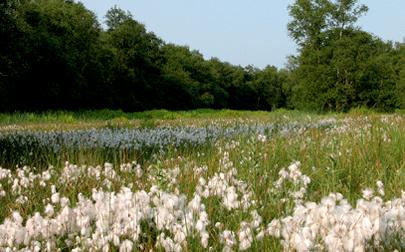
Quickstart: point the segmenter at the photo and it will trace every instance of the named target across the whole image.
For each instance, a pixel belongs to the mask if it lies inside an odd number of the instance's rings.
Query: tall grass
[[[242,111],[223,109],[224,110],[204,109],[185,111],[153,110],[140,112],[124,112],[120,110],[111,110],[105,109],[103,110],[87,110],[74,112],[68,111],[50,111],[38,113],[26,112],[0,113],[0,125],[20,124],[41,123],[68,123],[89,122],[114,120],[166,120],[189,119],[219,119],[242,118],[263,119],[270,118],[274,119],[283,116],[298,117],[309,114],[296,111],[290,111],[282,109],[273,112],[259,111]]]
[[[223,157],[224,151],[229,152],[229,158],[238,172],[238,178],[246,182],[258,203],[257,211],[266,223],[291,211],[290,206],[269,193],[269,189],[277,179],[279,170],[295,161],[301,161],[301,171],[312,179],[304,199],[316,202],[331,192],[341,192],[353,205],[361,196],[363,188],[375,188],[376,180],[381,180],[385,185],[385,199],[397,198],[405,188],[405,119],[398,114],[384,115],[354,111],[347,115],[326,115],[320,116],[282,111],[272,113],[262,112],[251,112],[199,110],[187,112],[154,111],[128,114],[118,111],[67,113],[0,115],[3,124],[16,123],[64,122],[73,124],[78,121],[95,120],[108,120],[119,118],[150,120],[177,120],[180,125],[184,119],[193,118],[192,123],[208,119],[210,124],[225,128],[230,126],[225,121],[229,120],[233,123],[257,124],[262,123],[298,122],[304,125],[309,122],[315,125],[328,125],[315,127],[306,127],[290,130],[282,129],[263,133],[265,140],[258,140],[259,131],[227,137],[223,134],[214,141],[196,145],[182,144],[178,146],[169,144],[164,148],[143,148],[138,150],[110,149],[103,147],[85,150],[79,149],[66,149],[53,154],[43,146],[25,146],[22,139],[19,146],[7,146],[3,141],[2,161],[9,165],[20,157],[26,157],[27,151],[32,152],[31,159],[19,160],[19,164],[26,162],[39,166],[37,171],[46,170],[49,164],[55,166],[56,174],[61,174],[65,161],[78,164],[101,165],[109,161],[116,167],[123,163],[135,160],[159,181],[151,182],[145,177],[140,180],[139,188],[147,188],[153,183],[157,183],[163,188],[170,189],[170,184],[166,179],[165,171],[179,167],[180,175],[177,180],[177,189],[191,199],[198,182],[195,172],[195,167],[207,167],[206,175],[210,176],[221,170],[220,161]],[[220,205],[219,199],[205,200],[207,212],[211,223],[209,231],[211,238],[210,245],[215,251],[222,248],[217,237],[219,232],[213,225],[217,222],[222,222],[229,230],[238,230],[240,223],[250,217],[248,212],[238,211],[234,212],[225,210]],[[11,195],[0,198],[0,221],[11,215],[11,209],[19,210],[24,218],[44,210],[44,203],[49,196],[49,190],[35,187],[30,190],[28,202],[23,204],[15,203],[16,197]],[[90,195],[92,188],[103,187],[101,182],[86,177],[66,185],[59,183],[56,175],[48,184],[56,184],[62,194],[69,198],[73,205],[77,200],[77,194]],[[251,249],[257,251],[273,251],[282,250],[279,239],[267,237],[263,240],[253,242]],[[110,190],[118,190],[123,185],[134,182],[134,174],[117,172],[121,175],[121,181],[114,181]],[[383,246],[388,248],[401,250],[401,236]],[[190,238],[188,250],[203,250],[198,241]],[[154,239],[151,235],[150,240],[147,246],[153,247]],[[155,128],[154,124],[148,125],[144,122],[144,127]]]

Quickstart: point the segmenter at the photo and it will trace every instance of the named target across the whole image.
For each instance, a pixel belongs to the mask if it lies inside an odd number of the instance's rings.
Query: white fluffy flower
[[[50,217],[54,214],[54,208],[51,204],[47,204],[45,208],[45,211],[44,211],[47,216]]]
[[[129,240],[124,240],[121,244],[119,248],[119,252],[129,252],[133,251],[133,242]]]
[[[385,195],[384,185],[382,181],[378,180],[376,183],[377,187],[377,190],[380,195],[383,196]]]
[[[367,188],[362,191],[363,195],[363,198],[367,200],[369,200],[373,197],[373,193],[374,193],[372,189],[371,188]]]

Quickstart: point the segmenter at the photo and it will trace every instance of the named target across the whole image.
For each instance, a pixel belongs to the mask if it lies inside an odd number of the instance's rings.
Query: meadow
[[[0,251],[246,251],[405,251],[405,119],[401,112],[385,114],[355,109],[346,114],[317,114],[282,110],[267,112],[197,110],[184,112],[172,112],[163,110],[132,113],[105,110],[99,111],[0,114],[0,224]]]

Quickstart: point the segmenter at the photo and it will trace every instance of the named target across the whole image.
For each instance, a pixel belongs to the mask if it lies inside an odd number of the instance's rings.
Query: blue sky
[[[104,0],[80,0],[85,6],[96,14],[101,22],[107,10],[114,5],[131,12],[136,20],[144,24],[149,31],[153,31],[156,35],[166,41],[182,45],[187,45],[192,49],[196,49],[202,53],[205,58],[215,57],[233,64],[245,66],[251,64],[261,68],[267,65],[274,65],[282,68],[286,62],[286,56],[296,53],[296,45],[288,36],[286,27],[289,20],[287,6],[295,1],[291,0],[254,0],[250,1],[244,0]],[[358,24],[365,30],[386,40],[401,41],[405,38],[405,0],[372,0],[366,1],[360,1],[369,7],[369,12],[359,20]]]

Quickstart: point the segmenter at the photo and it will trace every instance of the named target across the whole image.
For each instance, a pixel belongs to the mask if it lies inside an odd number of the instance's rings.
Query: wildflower
[[[224,244],[224,251],[232,251],[232,249],[236,244],[236,240],[234,232],[233,232],[229,230],[225,230],[221,233],[220,238],[220,242]]]
[[[371,188],[367,188],[362,191],[363,194],[363,198],[367,200],[370,200],[372,198],[373,194],[373,190]]]
[[[264,135],[259,134],[257,138],[258,141],[262,142],[266,142],[267,141],[267,137]]]
[[[244,222],[243,221],[240,225],[240,228],[238,233],[239,243],[239,249],[242,251],[246,250],[250,248],[253,241],[252,231],[248,223]]]
[[[383,182],[379,180],[376,182],[376,184],[378,189],[377,192],[382,196],[384,196],[385,195],[384,186]]]
[[[45,214],[49,217],[51,217],[54,213],[54,208],[51,204],[47,204],[45,208]]]
[[[129,252],[133,251],[133,242],[129,240],[126,240],[122,242],[119,248],[119,252]]]

